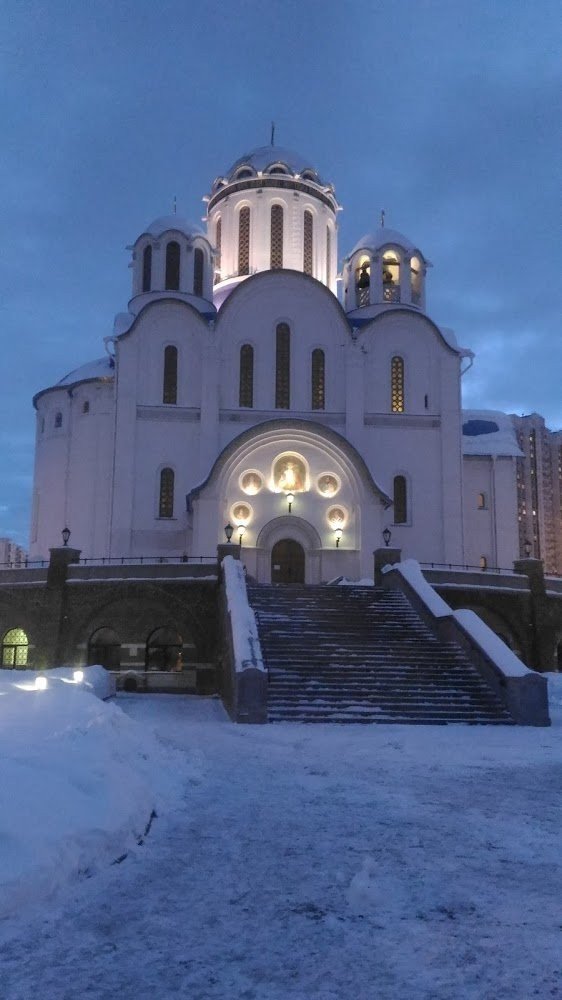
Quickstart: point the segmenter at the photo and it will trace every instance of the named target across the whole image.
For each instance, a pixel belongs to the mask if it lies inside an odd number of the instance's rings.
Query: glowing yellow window
[[[26,634],[21,628],[15,628],[8,631],[4,636],[2,644],[2,666],[15,667],[27,666],[28,657],[28,639]]]

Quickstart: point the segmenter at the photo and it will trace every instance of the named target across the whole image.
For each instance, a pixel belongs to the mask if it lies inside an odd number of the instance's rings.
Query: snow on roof
[[[500,411],[488,410],[463,410],[462,414],[463,424],[463,454],[468,455],[488,455],[520,457],[522,453],[519,447],[514,427],[510,416]]]
[[[410,239],[397,231],[383,227],[380,227],[373,232],[365,234],[355,245],[352,250],[350,256],[360,249],[366,249],[375,251],[386,245],[397,245],[405,250],[412,251],[419,250],[411,241]]]
[[[114,366],[111,358],[107,355],[104,357],[88,363],[72,371],[56,383],[56,387],[73,385],[78,382],[101,378],[113,377]]]
[[[230,180],[240,167],[247,165],[251,167],[256,171],[263,171],[274,164],[279,163],[286,165],[292,174],[301,174],[308,169],[315,174],[318,183],[323,184],[311,160],[292,150],[276,146],[266,145],[255,149],[244,154],[236,160],[224,175]]]
[[[165,232],[174,230],[188,236],[205,235],[201,228],[182,217],[174,214],[157,218],[147,228],[145,232],[157,238]]]

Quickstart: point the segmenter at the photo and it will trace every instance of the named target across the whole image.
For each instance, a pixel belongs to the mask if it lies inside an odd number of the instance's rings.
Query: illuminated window
[[[13,628],[6,632],[3,638],[2,645],[2,666],[7,667],[23,667],[27,665],[28,659],[28,639],[26,633],[20,628]]]
[[[273,205],[271,209],[271,235],[270,258],[270,265],[271,269],[278,269],[283,267],[283,208],[279,205]]]
[[[370,301],[370,258],[367,256],[362,256],[359,261],[358,265],[355,272],[356,298],[356,305],[360,307],[368,305]]]
[[[174,510],[174,471],[170,468],[165,468],[161,470],[160,477],[159,506],[159,518],[172,518]]]
[[[309,210],[305,210],[304,215],[304,227],[303,250],[303,270],[305,274],[312,275],[313,271],[313,215]]]
[[[275,396],[275,407],[286,409],[290,408],[290,330],[288,324],[284,323],[279,323],[276,329],[276,373]]]
[[[202,248],[196,248],[194,251],[194,282],[193,289],[194,295],[202,297],[203,295],[203,284],[204,262],[204,256]]]
[[[100,665],[109,670],[118,670],[120,667],[121,655],[121,643],[118,635],[113,629],[106,627],[102,627],[94,632],[91,636],[88,642],[87,661],[88,665]]]
[[[164,355],[163,392],[163,403],[168,404],[177,404],[177,374],[178,352],[175,346],[169,345],[165,348]]]
[[[400,356],[394,356],[391,362],[391,408],[392,412],[404,412],[405,408],[404,379],[404,361]]]
[[[243,207],[240,212],[239,217],[238,261],[238,272],[241,276],[249,274],[250,253],[250,207]]]
[[[167,244],[166,252],[165,290],[179,290],[180,284],[180,247],[177,241],[172,241]]]
[[[406,478],[402,475],[394,477],[393,484],[394,520],[394,524],[403,524],[407,522],[407,487]]]
[[[486,494],[482,492],[478,494],[477,501],[477,505],[478,509],[486,509],[487,505],[486,500]]]
[[[54,426],[57,429],[62,427],[62,414],[59,410],[55,415]]]
[[[312,351],[311,374],[311,387],[312,391],[311,406],[313,410],[323,410],[325,407],[325,357],[324,352],[320,349],[316,349]]]
[[[384,302],[400,302],[400,263],[397,254],[393,251],[385,251],[383,255],[382,266],[383,298]]]
[[[411,291],[411,300],[414,305],[419,305],[421,301],[421,289],[422,269],[421,260],[415,256],[411,258],[410,269]]]
[[[151,290],[152,255],[152,245],[145,246],[143,253],[143,266],[142,289],[143,292],[147,292]]]
[[[215,262],[215,266],[216,270],[214,282],[215,284],[220,281],[221,277],[220,271],[221,271],[222,236],[222,221],[220,217],[216,221],[215,240],[216,253]]]
[[[241,347],[240,352],[239,394],[239,406],[253,408],[253,381],[254,353],[253,346],[246,344]]]

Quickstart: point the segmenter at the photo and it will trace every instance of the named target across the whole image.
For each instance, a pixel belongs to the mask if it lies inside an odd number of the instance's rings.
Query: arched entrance
[[[288,583],[305,584],[305,553],[301,544],[293,539],[283,538],[274,544],[271,551],[271,583]]]

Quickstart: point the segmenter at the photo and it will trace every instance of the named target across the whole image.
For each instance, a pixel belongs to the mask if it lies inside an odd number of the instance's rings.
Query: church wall
[[[463,497],[465,536],[465,561],[470,565],[478,566],[483,555],[487,561],[487,565],[510,569],[519,551],[518,541],[516,491],[516,468],[515,459],[510,457],[478,456],[465,456],[463,462]]]

